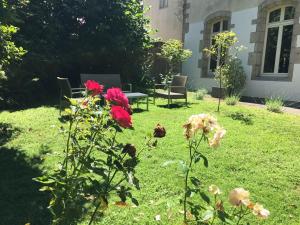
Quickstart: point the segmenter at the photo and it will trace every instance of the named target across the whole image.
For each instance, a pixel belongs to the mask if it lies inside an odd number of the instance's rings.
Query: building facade
[[[212,42],[212,38],[216,33],[224,31],[231,30],[235,32],[239,40],[238,45],[246,46],[246,50],[240,52],[238,56],[241,60],[245,71],[247,75],[246,86],[242,94],[244,96],[265,98],[268,97],[280,97],[286,100],[300,102],[300,0],[193,0],[187,0],[183,2],[182,12],[183,17],[181,29],[185,47],[193,51],[193,57],[183,64],[183,74],[189,75],[189,84],[191,89],[205,88],[211,91],[213,86],[217,86],[213,72],[218,63],[218,60],[212,59],[203,53],[203,49],[209,47]],[[152,14],[151,18],[155,17],[156,14]]]
[[[182,40],[183,36],[183,14],[184,0],[144,0],[144,4],[146,7],[150,7],[149,11],[147,12],[147,16],[151,17],[150,23],[151,27],[157,31],[152,35],[156,38],[160,38],[164,41],[170,39],[175,39]]]

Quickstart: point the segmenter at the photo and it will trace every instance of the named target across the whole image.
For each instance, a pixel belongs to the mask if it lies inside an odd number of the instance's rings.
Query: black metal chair
[[[82,96],[82,92],[86,89],[84,88],[72,88],[68,79],[69,78],[65,78],[57,77],[57,79],[60,91],[59,101],[59,105],[60,113],[61,115],[62,105],[63,101],[67,102],[66,99],[67,98],[76,98],[77,95],[78,96]],[[77,97],[79,100],[80,98]]]
[[[160,98],[168,99],[168,107],[170,107],[170,102],[171,104],[172,99],[185,99],[186,107],[188,102],[187,99],[187,86],[186,88],[188,77],[186,76],[179,76],[177,75],[173,77],[171,84],[155,84],[154,87],[154,105],[155,103],[155,98],[159,97]],[[166,88],[166,90],[163,89]]]

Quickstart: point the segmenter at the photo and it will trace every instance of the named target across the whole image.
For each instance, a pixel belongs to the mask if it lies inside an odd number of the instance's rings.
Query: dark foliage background
[[[144,9],[139,0],[49,0],[45,1],[37,0],[31,0],[27,3],[23,3],[21,7],[15,7],[1,19],[20,28],[19,32],[15,36],[16,45],[23,46],[28,52],[20,64],[11,69],[8,75],[8,79],[5,84],[6,91],[1,93],[6,103],[1,107],[16,106],[26,106],[52,99],[58,95],[56,76],[68,77],[73,86],[80,86],[80,73],[120,73],[123,82],[139,83],[144,71],[144,64],[147,58],[151,40],[146,29],[148,22],[143,13]],[[11,5],[15,5],[25,1],[7,1]]]

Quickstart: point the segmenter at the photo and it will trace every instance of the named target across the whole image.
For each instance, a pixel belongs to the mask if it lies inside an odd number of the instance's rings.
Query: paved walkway
[[[300,117],[300,109],[293,108],[289,107],[283,107],[284,114],[285,113],[296,115],[299,115]],[[247,106],[260,108],[265,109],[265,105],[261,104],[254,103],[242,102],[237,103],[240,105],[244,105]],[[219,101],[218,100],[217,98],[207,97],[207,98],[215,101]]]

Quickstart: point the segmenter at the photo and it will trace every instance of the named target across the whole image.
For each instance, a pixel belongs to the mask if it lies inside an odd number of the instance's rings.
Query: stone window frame
[[[163,9],[168,7],[168,0],[159,0],[159,9]]]
[[[300,5],[298,0],[266,0],[258,6],[258,14],[257,19],[253,20],[251,24],[256,25],[256,31],[251,33],[250,42],[254,44],[254,52],[249,53],[248,65],[252,66],[251,80],[279,81],[285,81],[292,82],[293,78],[294,68],[294,64],[300,64],[300,46],[297,48],[297,38],[300,34],[300,26],[299,22],[300,12]],[[268,75],[263,75],[262,73],[264,49],[265,49],[267,28],[267,19],[271,11],[277,8],[284,7],[287,6],[291,6],[295,7],[295,14],[293,31],[292,44],[290,59],[289,72],[287,76],[281,76],[280,74]]]
[[[214,13],[207,16],[204,22],[204,30],[200,32],[203,33],[203,38],[204,39],[199,42],[201,43],[199,49],[201,53],[202,51],[202,58],[201,63],[199,61],[199,68],[201,64],[201,77],[204,78],[214,78],[214,73],[210,71],[209,72],[210,57],[204,53],[203,54],[203,49],[208,48],[211,46],[212,28],[213,24],[214,24],[219,21],[226,20],[228,21],[229,30],[231,30],[234,26],[235,25],[231,24],[231,20],[232,12],[230,11],[218,11]]]

